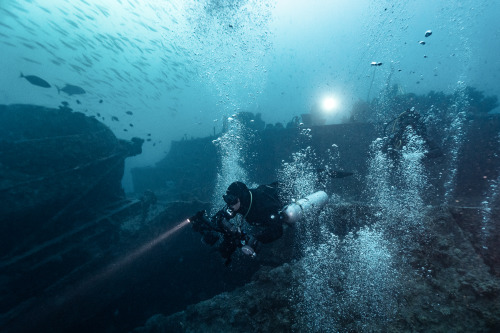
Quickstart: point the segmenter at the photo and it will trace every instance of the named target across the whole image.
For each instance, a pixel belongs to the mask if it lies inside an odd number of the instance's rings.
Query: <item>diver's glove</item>
[[[243,237],[243,233],[241,230],[241,228],[233,224],[229,221],[224,219],[220,224],[220,225],[223,230],[224,234],[225,234],[230,237],[238,240],[242,238]]]
[[[244,254],[255,258],[260,249],[261,244],[256,238],[251,235],[246,235],[245,240],[241,243],[245,243],[244,244],[241,249]]]
[[[190,222],[192,227],[194,231],[202,233],[209,228],[206,227],[210,224],[210,222],[206,215],[206,211],[202,210],[203,211],[199,211],[193,216],[188,218],[189,223]]]

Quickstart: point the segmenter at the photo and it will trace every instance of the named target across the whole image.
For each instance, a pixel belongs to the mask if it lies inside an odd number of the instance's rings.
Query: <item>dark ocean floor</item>
[[[478,227],[482,212],[476,208],[440,206],[428,207],[419,230],[405,230],[397,225],[389,226],[371,222],[379,208],[356,203],[330,204],[321,221],[309,221],[312,232],[304,234],[304,225],[288,227],[281,239],[265,247],[255,261],[236,253],[232,266],[226,268],[218,253],[200,241],[200,237],[189,226],[138,254],[138,249],[154,242],[149,235],[161,236],[195,209],[208,208],[208,203],[176,201],[156,204],[148,213],[148,219],[143,220],[141,215],[127,215],[107,231],[102,243],[84,247],[85,239],[72,245],[92,259],[82,266],[77,266],[8,313],[7,332],[29,331],[38,332],[125,332],[312,332],[336,331],[343,332],[498,332],[500,328],[500,281],[499,238],[495,236],[484,239]],[[37,280],[15,281],[27,287],[25,293],[42,283],[50,263],[58,263],[57,272],[63,272],[65,264],[70,268],[82,258],[61,255],[59,259],[48,259],[43,271],[36,271]],[[490,235],[499,235],[499,229],[495,226]],[[497,220],[499,211],[494,209],[493,220]],[[369,243],[359,243],[367,234]],[[356,244],[366,252],[356,252]],[[112,239],[109,230],[114,230]]]
[[[468,209],[441,207],[430,208],[425,217],[425,229],[419,237],[411,237],[391,249],[395,259],[393,263],[397,277],[396,283],[392,280],[377,281],[375,275],[372,281],[366,279],[366,272],[358,271],[359,282],[356,287],[358,295],[352,294],[352,281],[345,277],[346,269],[323,262],[316,276],[311,276],[311,264],[319,261],[306,257],[283,264],[274,268],[262,266],[249,283],[233,291],[220,294],[210,299],[188,306],[185,310],[169,315],[158,314],[152,317],[141,327],[134,329],[135,333],[157,332],[399,332],[500,332],[500,281],[497,254],[485,254],[473,244],[475,231],[470,229],[478,215]],[[315,247],[328,246],[338,255],[318,259],[338,261],[345,245],[333,245],[326,243]],[[369,208],[346,205],[337,208],[337,212]],[[393,235],[394,244],[400,242],[404,235]],[[485,263],[485,259],[497,269]],[[498,243],[498,238],[491,241]],[[318,280],[311,284],[311,279]]]

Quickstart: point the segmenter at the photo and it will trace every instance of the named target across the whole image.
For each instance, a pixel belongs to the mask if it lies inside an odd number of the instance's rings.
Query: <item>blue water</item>
[[[431,133],[440,133],[438,145],[446,149],[445,173],[441,175],[442,192],[429,188],[430,171],[422,164],[425,152],[422,139],[410,131],[405,133],[407,143],[396,162],[383,149],[383,137],[373,141],[368,157],[368,171],[362,191],[379,210],[371,227],[365,227],[341,239],[325,228],[319,237],[304,225],[296,226],[301,232],[298,249],[305,259],[302,264],[305,276],[296,310],[302,314],[302,324],[314,331],[340,327],[327,312],[310,312],[310,308],[338,307],[329,300],[339,296],[327,287],[329,279],[322,273],[343,271],[345,305],[332,311],[362,314],[359,329],[369,330],[370,322],[388,320],[396,306],[394,291],[400,288],[400,272],[395,266],[399,246],[423,233],[427,199],[431,193],[439,203],[451,204],[455,202],[459,159],[463,152],[467,130],[467,112],[471,105],[465,87],[473,87],[487,96],[500,95],[499,24],[500,2],[496,1],[352,1],[314,0],[308,1],[274,0],[148,0],[50,0],[0,1],[0,104],[25,103],[57,107],[64,101],[74,110],[99,119],[120,138],[146,137],[142,155],[127,159],[123,185],[126,192],[134,192],[129,169],[136,167],[152,166],[167,154],[172,140],[210,136],[221,131],[225,125],[228,131],[214,141],[221,158],[212,201],[217,202],[231,181],[240,180],[255,186],[247,169],[248,145],[254,138],[233,116],[239,112],[259,113],[266,123],[286,123],[303,114],[316,114],[327,124],[348,122],[359,103],[372,103],[374,112],[365,118],[380,125],[397,114],[391,101],[397,94],[440,92],[453,96],[452,107],[444,111],[434,104],[427,109],[425,121]],[[278,169],[278,177],[286,190],[286,202],[298,199],[325,185],[318,182],[315,151],[309,146],[310,132],[305,128],[296,143],[300,148]],[[484,193],[481,242],[491,238],[492,207],[498,199],[498,178],[488,180],[489,189]],[[59,90],[65,83],[85,88],[86,94],[71,95]],[[50,88],[40,87],[19,74],[38,76],[51,84]],[[343,158],[333,144],[327,163],[332,166]],[[490,112],[500,112],[496,104]],[[398,238],[388,242],[395,232]]]
[[[245,1],[53,1],[3,1],[0,5],[0,42],[2,46],[0,85],[0,103],[30,103],[55,106],[66,100],[75,110],[97,115],[122,138],[152,134],[153,140],[146,145],[142,156],[128,161],[128,167],[149,165],[159,160],[168,150],[171,139],[205,136],[222,129],[222,118],[238,111],[260,112],[266,122],[284,122],[319,105],[324,97],[332,96],[338,101],[338,107],[326,116],[328,122],[340,122],[348,116],[355,101],[379,97],[386,86],[397,84],[403,92],[454,91],[461,81],[490,95],[498,93],[498,43],[494,43],[499,34],[495,16],[500,6],[496,1],[448,1],[444,3],[429,1],[402,4],[389,1],[343,3],[336,1],[290,2],[285,0]],[[38,88],[19,78],[20,72],[39,76],[53,85],[51,89]],[[54,85],[61,87],[66,83],[82,86],[88,94],[70,96],[58,94]],[[126,191],[132,191],[130,180],[125,178]],[[373,62],[382,62],[381,66],[369,66]],[[424,37],[429,29],[433,35]]]

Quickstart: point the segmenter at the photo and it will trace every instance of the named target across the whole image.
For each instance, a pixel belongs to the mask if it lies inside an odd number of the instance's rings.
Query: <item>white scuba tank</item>
[[[306,197],[288,205],[284,208],[282,212],[287,216],[286,223],[293,224],[297,222],[304,217],[308,213],[321,210],[325,206],[328,201],[328,195],[323,191],[318,191]]]

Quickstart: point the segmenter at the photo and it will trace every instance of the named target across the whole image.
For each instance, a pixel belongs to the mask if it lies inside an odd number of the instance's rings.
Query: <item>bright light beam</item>
[[[186,219],[165,232],[157,237],[151,240],[131,253],[127,255],[118,261],[109,265],[108,267],[87,282],[94,282],[98,280],[104,279],[114,273],[118,270],[128,265],[160,243],[165,240],[184,227],[191,222],[187,219]]]
[[[322,110],[326,112],[331,112],[338,108],[339,104],[339,102],[336,98],[332,97],[326,97],[322,100],[321,107],[322,105]]]
[[[99,284],[108,279],[118,271],[123,268],[129,265],[150,250],[183,228],[191,222],[186,219],[166,231],[157,237],[149,241],[134,251],[126,255],[119,260],[110,264],[101,271],[74,285],[68,285],[64,291],[47,299],[42,299],[40,304],[24,315],[28,319],[19,324],[35,328],[38,324],[48,320],[67,308],[71,308],[71,303],[74,302],[78,303],[82,297],[97,289]]]

